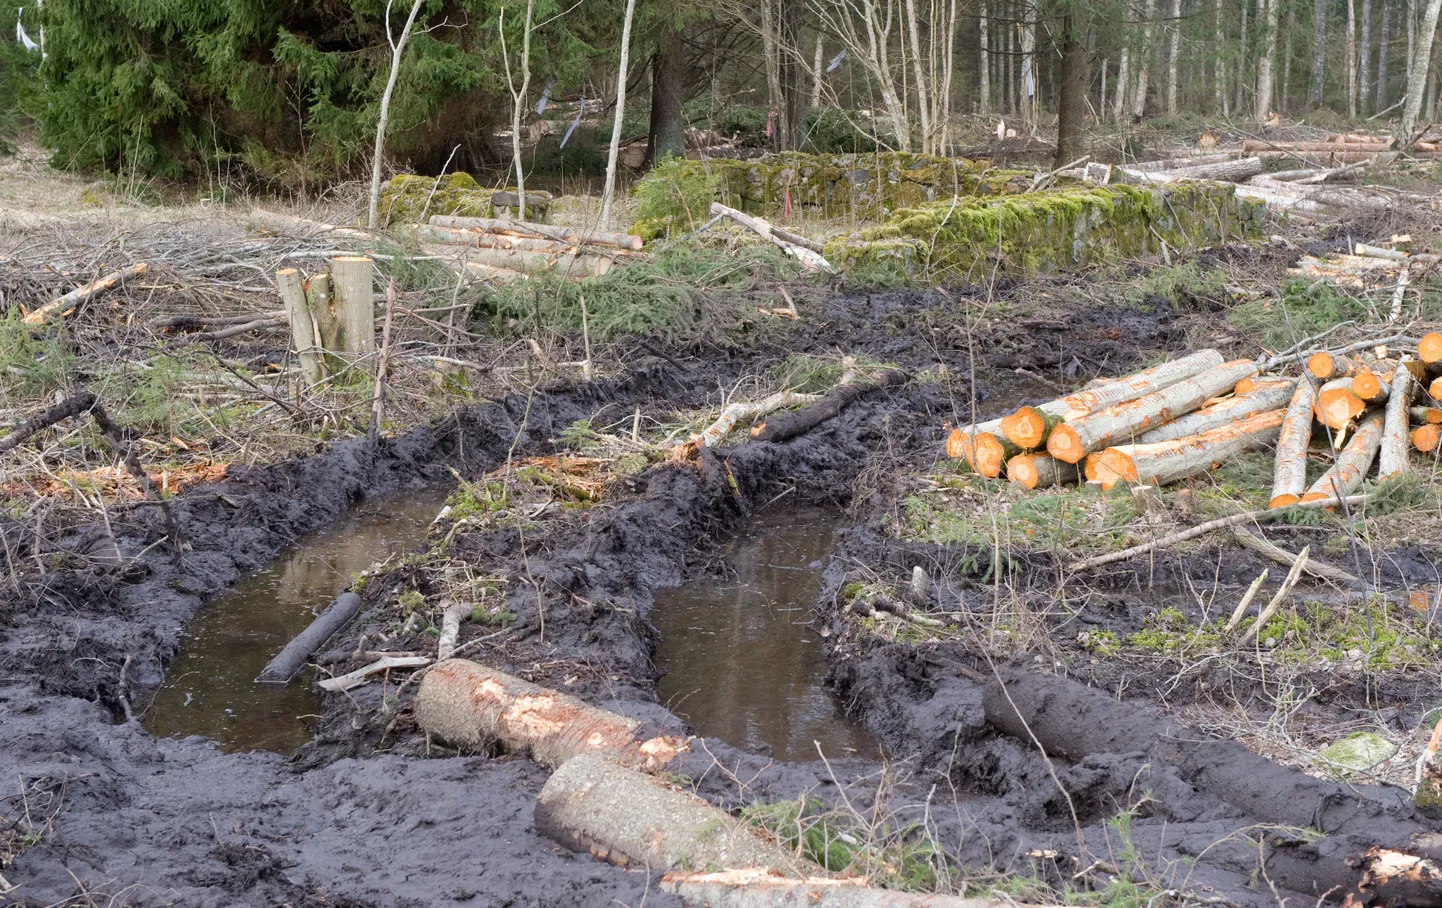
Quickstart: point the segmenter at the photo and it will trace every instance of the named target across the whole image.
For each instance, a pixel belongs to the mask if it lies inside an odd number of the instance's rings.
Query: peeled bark
[[[653,776],[627,769],[598,754],[584,754],[567,761],[547,780],[535,805],[534,824],[537,832],[567,847],[620,865],[669,870],[698,867],[789,869],[801,863],[793,854],[765,840],[744,823],[699,798],[683,792]]]
[[[1242,453],[1267,447],[1277,439],[1283,421],[1284,409],[1274,409],[1194,435],[1147,444],[1139,444],[1108,448],[1103,453],[1097,473],[1104,490],[1109,490],[1119,483],[1164,485],[1210,470]]]
[[[1366,404],[1351,391],[1351,378],[1337,378],[1324,384],[1319,391],[1314,410],[1317,420],[1335,431],[1344,428],[1366,410]]]
[[[1335,464],[1317,479],[1303,496],[1303,501],[1331,498],[1339,498],[1350,494],[1361,485],[1376,458],[1381,443],[1384,420],[1382,414],[1376,414],[1363,421],[1337,457]]]
[[[1379,455],[1379,477],[1383,478],[1407,471],[1409,446],[1409,405],[1415,389],[1415,379],[1403,361],[1395,370],[1385,413],[1383,432]]]
[[[1048,455],[1036,453],[1014,455],[1006,464],[1006,471],[1009,481],[1030,490],[1044,489],[1056,486],[1074,484],[1080,480],[1080,472],[1076,465],[1063,463]]]
[[[1220,366],[1176,384],[1134,400],[1098,411],[1058,426],[1049,434],[1047,452],[1066,463],[1078,463],[1089,452],[1134,440],[1149,430],[1200,407],[1213,397],[1233,387],[1238,380],[1257,371],[1257,366],[1253,361],[1237,360]]]
[[[1273,485],[1270,502],[1272,509],[1297,503],[1306,489],[1306,456],[1312,428],[1312,413],[1317,387],[1309,380],[1300,380],[1286,409],[1278,440]]]
[[[1258,414],[1284,407],[1292,397],[1297,381],[1289,379],[1258,383],[1250,390],[1204,408],[1151,431],[1139,438],[1139,443],[1148,444],[1183,438],[1235,423]],[[1245,378],[1238,386],[1249,380]]]
[[[437,664],[422,680],[415,701],[416,720],[427,735],[461,748],[480,750],[499,742],[509,752],[526,754],[539,763],[556,768],[581,755],[599,755],[618,764],[654,772],[688,749],[685,739],[663,735],[639,741],[637,733],[641,723],[465,659],[451,659]]]
[[[1442,333],[1434,332],[1429,332],[1420,339],[1418,345],[1418,358],[1425,364],[1430,367],[1442,365]]]

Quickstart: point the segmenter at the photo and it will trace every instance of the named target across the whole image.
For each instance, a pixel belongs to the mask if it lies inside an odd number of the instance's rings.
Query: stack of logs
[[[1429,333],[1417,343],[1417,357],[1351,356],[1319,351],[1308,358],[1304,375],[1263,374],[1260,363],[1247,360],[1225,362],[1216,350],[1206,350],[1036,406],[1024,406],[1005,416],[951,431],[945,446],[948,456],[965,459],[976,473],[1035,490],[1085,481],[1109,490],[1118,484],[1160,486],[1212,470],[1243,452],[1276,448],[1276,466],[1271,506],[1350,495],[1377,465],[1381,479],[1407,470],[1410,449],[1434,456],[1442,454],[1442,333]],[[1307,453],[1313,443],[1331,455],[1331,466],[1310,484],[1306,478]]]
[[[461,269],[480,276],[505,278],[554,269],[561,274],[573,277],[604,276],[618,256],[633,254],[642,248],[643,240],[638,236],[503,219],[435,215],[430,217],[428,225],[417,226],[417,235],[426,245],[427,252],[454,257]]]
[[[1324,281],[1346,289],[1360,291],[1376,287],[1395,287],[1394,302],[1396,307],[1400,307],[1403,295],[1410,284],[1436,268],[1442,257],[1431,253],[1411,253],[1401,248],[1410,242],[1410,236],[1398,235],[1378,244],[1355,243],[1349,252],[1320,255],[1303,255],[1288,273],[1309,281]]]

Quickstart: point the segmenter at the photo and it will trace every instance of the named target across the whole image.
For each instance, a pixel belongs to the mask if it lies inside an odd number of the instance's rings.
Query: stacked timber
[[[1410,253],[1401,247],[1410,242],[1410,237],[1403,235],[1379,244],[1355,243],[1351,252],[1301,257],[1289,273],[1310,282],[1323,281],[1346,289],[1360,291],[1379,288],[1393,288],[1392,309],[1388,316],[1388,322],[1397,321],[1407,288],[1412,282],[1435,268],[1440,256],[1428,253]]]
[[[550,271],[573,277],[601,276],[607,272],[618,257],[631,254],[642,248],[642,239],[636,236],[507,219],[435,215],[417,229],[417,237],[427,244],[426,251],[454,258],[459,270],[490,277],[514,277],[523,274]]]
[[[1099,382],[1085,390],[951,430],[945,447],[949,457],[964,459],[975,473],[1033,490],[1084,483],[1108,490],[1118,485],[1165,485],[1210,471],[1246,452],[1276,449],[1272,507],[1351,495],[1374,470],[1379,479],[1406,472],[1413,452],[1442,456],[1442,333],[1428,333],[1418,342],[1416,358],[1323,351],[1297,356],[1305,365],[1301,375],[1267,374],[1261,368],[1276,364],[1241,360],[1225,362],[1216,350],[1203,350],[1121,378]],[[1329,466],[1308,482],[1309,451]]]

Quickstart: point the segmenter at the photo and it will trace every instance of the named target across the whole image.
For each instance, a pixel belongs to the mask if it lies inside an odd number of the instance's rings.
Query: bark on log
[[[424,250],[452,257],[456,268],[485,276],[555,272],[568,277],[598,277],[607,274],[614,262],[610,255],[570,251],[557,253],[495,247],[470,247],[460,250],[453,247],[427,246]]]
[[[355,616],[361,607],[361,597],[354,592],[345,592],[339,596],[304,630],[287,644],[265,667],[255,679],[255,683],[286,686],[304,666],[309,657],[343,626]]]
[[[1252,388],[1245,392],[1238,391],[1235,396],[1203,408],[1150,431],[1138,439],[1139,443],[1147,444],[1183,438],[1216,429],[1262,413],[1285,407],[1292,397],[1297,383],[1294,379],[1256,382],[1244,378],[1237,386],[1252,382]]]
[[[35,325],[43,324],[52,317],[62,317],[76,306],[100,293],[118,287],[127,281],[151,272],[154,267],[147,263],[139,263],[108,274],[94,281],[77,288],[26,314],[22,320],[24,324]]]
[[[66,419],[81,415],[91,410],[96,402],[96,396],[88,391],[81,391],[54,405],[23,423],[0,441],[0,454],[10,451],[30,437],[47,428]]]
[[[1369,154],[1389,151],[1390,141],[1336,143],[1330,142],[1273,142],[1261,140],[1244,140],[1242,149],[1243,153],[1269,152],[1274,151],[1346,153],[1364,152]]]
[[[1442,453],[1442,426],[1429,424],[1417,427],[1410,434],[1410,440],[1412,445],[1416,450],[1426,454],[1433,454]]]
[[[714,215],[724,215],[740,225],[773,242],[804,265],[808,267],[834,273],[834,268],[822,257],[820,244],[780,229],[763,219],[751,216],[713,201],[709,211]]]
[[[534,822],[537,832],[565,846],[620,865],[669,870],[716,866],[725,869],[761,868],[787,871],[804,863],[787,851],[766,841],[744,823],[695,796],[679,791],[653,776],[623,767],[598,754],[583,754],[567,761],[547,781],[535,805]]]
[[[574,245],[596,245],[636,251],[643,248],[643,241],[640,237],[619,233],[593,232],[566,227],[500,219],[434,215],[428,220],[432,226],[462,229],[474,229],[500,235],[525,235],[554,240]]]
[[[907,372],[890,368],[872,381],[853,382],[843,385],[830,392],[815,403],[799,410],[781,414],[754,428],[751,433],[756,440],[764,442],[782,442],[809,431],[818,425],[837,416],[847,406],[861,397],[875,391],[904,384],[909,377]]]
[[[795,879],[779,876],[762,869],[751,869],[706,873],[671,872],[662,876],[661,889],[679,896],[688,904],[716,908],[1033,908],[1009,899],[1001,900],[906,892],[867,887],[865,879],[813,878]]]
[[[1097,473],[1104,490],[1111,490],[1117,483],[1163,485],[1210,470],[1242,453],[1268,447],[1278,438],[1285,410],[1276,408],[1190,436],[1151,443],[1111,447],[1104,450]]]
[[[1050,434],[1047,444],[1048,453],[1065,462],[1078,464],[1087,453],[1121,443],[1126,443],[1152,429],[1201,406],[1208,400],[1233,387],[1238,380],[1257,371],[1255,362],[1240,360],[1225,364],[1151,394],[1095,412],[1058,426]]]
[[[966,460],[973,471],[977,470],[975,455],[977,439],[986,435],[1000,435],[1000,418],[965,427],[956,427],[947,435],[946,452],[949,457]]]
[[[1060,485],[1076,484],[1081,478],[1081,472],[1075,464],[1066,464],[1048,455],[1040,453],[1018,454],[1007,461],[1006,472],[1009,481],[1030,490],[1044,489]]]
[[[1442,882],[1436,878],[1436,864],[1404,863],[1412,872],[1399,872],[1398,859],[1410,854],[1435,862],[1442,857],[1442,839],[1417,817],[1405,794],[1378,789],[1372,798],[1354,784],[1325,781],[1271,761],[1230,740],[1218,739],[1072,681],[1004,666],[983,691],[983,713],[993,726],[1030,746],[1034,741],[1048,754],[1078,762],[1092,755],[1145,752],[1148,761],[1174,766],[1188,783],[1226,802],[1257,823],[1319,830],[1325,835],[1318,839],[1267,836],[1263,840],[1266,879],[1293,891],[1327,893],[1330,901],[1352,896],[1356,904],[1392,903],[1414,905],[1442,905]]]
[[[1428,425],[1442,425],[1442,409],[1424,406],[1409,407],[1409,415],[1413,423]]]
[[[349,238],[373,241],[374,235],[365,230],[340,226],[300,217],[255,208],[247,218],[251,230],[264,230],[272,233],[303,237],[308,237],[323,234],[332,234]]]
[[[739,421],[755,420],[781,409],[789,407],[808,405],[818,402],[822,396],[786,390],[754,402],[739,402],[727,405],[712,424],[702,432],[690,439],[690,443],[709,448],[717,446]]]
[[[1442,333],[1434,332],[1429,332],[1420,339],[1418,345],[1418,358],[1430,367],[1442,365]]]
[[[684,739],[665,735],[638,741],[639,722],[465,659],[451,659],[437,664],[422,680],[415,701],[415,718],[427,735],[459,747],[477,751],[498,742],[509,752],[527,754],[534,761],[557,768],[583,754],[601,755],[620,764],[656,772],[688,748]]]
[[[450,228],[435,226],[424,226],[416,229],[416,237],[430,242],[474,248],[489,248],[535,252],[559,255],[574,249],[577,245],[547,238],[517,236],[491,233],[473,229]]]
[[[1297,503],[1306,488],[1306,456],[1312,428],[1312,414],[1317,387],[1309,380],[1300,380],[1286,409],[1278,440],[1270,507],[1274,509]]]
[[[340,350],[347,353],[365,355],[375,352],[375,333],[374,314],[375,304],[373,259],[363,256],[340,256],[330,259],[330,271],[336,313],[340,331]]]
[[[1258,175],[1262,170],[1262,160],[1256,157],[1248,157],[1228,161],[1194,165],[1159,171],[1143,171],[1133,167],[1115,167],[1114,172],[1130,178],[1131,182],[1170,183],[1185,180],[1209,180],[1229,182],[1242,182]]]
[[[1327,207],[1316,201],[1284,195],[1279,192],[1245,184],[1238,184],[1235,189],[1235,196],[1264,202],[1270,208],[1315,214],[1327,212]]]
[[[1348,425],[1366,410],[1366,404],[1351,391],[1351,378],[1337,378],[1328,382],[1319,389],[1314,411],[1317,420],[1333,430],[1340,430]]]
[[[1357,360],[1347,357],[1322,351],[1312,354],[1307,360],[1307,370],[1319,380],[1325,382],[1354,375],[1361,364]]]
[[[1383,423],[1383,414],[1376,414],[1364,420],[1339,454],[1333,466],[1317,479],[1303,496],[1303,501],[1309,501],[1347,496],[1361,485],[1376,458],[1381,442]]]
[[[1150,161],[1128,165],[1128,169],[1144,172],[1153,172],[1170,171],[1212,164],[1223,163],[1238,159],[1238,154],[1234,152],[1217,152],[1215,153],[1194,155],[1189,157],[1183,157]]]
[[[303,376],[308,384],[316,384],[324,375],[323,359],[317,336],[318,332],[307,304],[305,289],[300,273],[296,268],[279,269],[275,275],[279,293],[283,301],[291,329],[292,343],[297,354]]]
[[[1062,421],[1063,415],[1038,407],[1024,406],[1001,419],[1001,430],[1003,435],[1021,451],[1031,451],[1044,447],[1046,439],[1054,427]]]
[[[1395,369],[1390,370],[1380,365],[1373,367],[1363,367],[1352,378],[1350,389],[1355,396],[1369,404],[1381,404],[1388,401]]]
[[[1409,433],[1409,406],[1415,390],[1415,380],[1412,373],[1406,366],[1406,358],[1395,368],[1386,408],[1382,439],[1379,452],[1379,479],[1406,472],[1409,466],[1408,457],[1410,444]]]

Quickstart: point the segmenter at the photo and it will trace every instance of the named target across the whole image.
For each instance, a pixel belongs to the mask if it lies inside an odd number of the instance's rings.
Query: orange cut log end
[[[1057,459],[1066,463],[1075,464],[1081,461],[1085,455],[1084,447],[1074,429],[1064,424],[1058,426],[1053,429],[1047,439],[1047,452]]]
[[[1433,380],[1428,387],[1428,394],[1435,400],[1442,401],[1442,377]]]
[[[1437,450],[1442,439],[1442,426],[1429,424],[1415,428],[1410,435],[1412,445],[1416,450],[1426,453],[1432,453]]]
[[[1291,494],[1284,494],[1272,498],[1270,504],[1270,508],[1274,509],[1284,507],[1298,503],[1301,499],[1299,496]]]
[[[1309,357],[1307,364],[1308,371],[1317,378],[1325,381],[1333,377],[1336,371],[1335,358],[1331,354],[1324,352],[1318,352]]]
[[[1098,472],[1100,467],[1102,452],[1093,452],[1085,457],[1083,465],[1083,474],[1085,481],[1090,482],[1098,481]]]
[[[1430,332],[1422,337],[1418,345],[1418,356],[1421,361],[1430,365],[1442,364],[1442,333],[1436,332]]]
[[[1136,484],[1139,480],[1138,471],[1131,457],[1123,451],[1114,448],[1105,450],[1102,454],[1096,468],[1097,479],[1101,482],[1103,490],[1110,491],[1119,483]]]
[[[1309,492],[1302,496],[1301,501],[1305,502],[1324,499],[1334,497],[1334,496],[1328,493],[1318,492]]]
[[[1367,409],[1364,401],[1356,396],[1349,388],[1331,388],[1320,391],[1316,407],[1316,414],[1319,421],[1334,429],[1339,429],[1345,426]]]
[[[987,478],[997,478],[1001,475],[1007,459],[1007,451],[1001,440],[991,433],[978,433],[973,439],[974,446],[971,460],[972,470]]]
[[[1030,490],[1035,490],[1039,481],[1039,472],[1031,454],[1020,454],[1007,461],[1006,470],[1009,481]]]
[[[1368,369],[1361,371],[1353,378],[1351,388],[1352,393],[1361,400],[1367,401],[1374,400],[1381,392],[1383,382],[1381,376]]]
[[[1001,431],[1006,438],[1023,450],[1034,450],[1044,445],[1049,430],[1047,418],[1034,407],[1024,406],[1001,420]]]
[[[954,459],[965,459],[970,461],[971,439],[959,428],[954,428],[949,432],[945,445],[945,451],[947,456]]]
[[[1239,380],[1234,388],[1234,394],[1240,396],[1249,393],[1257,387],[1257,379],[1250,377]]]

